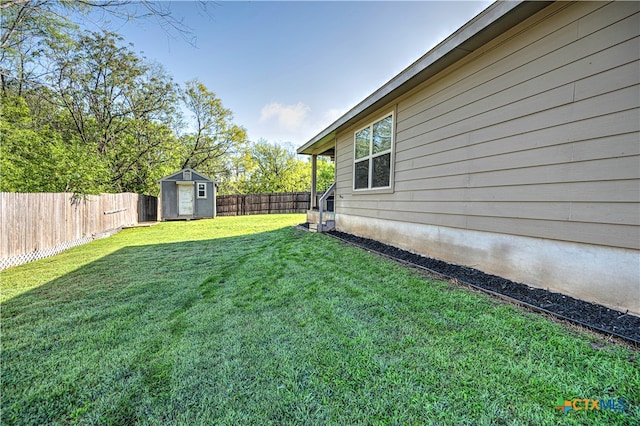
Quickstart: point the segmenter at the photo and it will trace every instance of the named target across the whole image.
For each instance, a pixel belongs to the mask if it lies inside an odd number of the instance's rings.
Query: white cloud
[[[265,123],[274,120],[278,123],[280,129],[291,132],[296,132],[304,125],[310,111],[311,111],[310,107],[301,102],[290,105],[286,105],[276,102],[271,102],[263,107],[261,111],[260,120],[261,123]]]
[[[330,125],[337,119],[345,113],[345,109],[334,108],[315,113],[307,104],[300,102],[293,104],[284,104],[277,102],[272,102],[262,107],[258,122],[250,131],[250,138],[284,142],[289,141],[298,147]]]

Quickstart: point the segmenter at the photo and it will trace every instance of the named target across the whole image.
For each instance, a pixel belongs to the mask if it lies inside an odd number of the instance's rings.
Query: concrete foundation
[[[490,233],[396,221],[383,220],[342,214],[336,214],[336,230],[372,239],[400,248],[455,264],[469,266],[487,273],[568,295],[586,301],[598,303],[611,308],[640,315],[640,251],[535,238]]]
[[[317,224],[319,220],[319,211],[317,210],[307,210],[306,217],[307,224],[308,223],[315,223]]]

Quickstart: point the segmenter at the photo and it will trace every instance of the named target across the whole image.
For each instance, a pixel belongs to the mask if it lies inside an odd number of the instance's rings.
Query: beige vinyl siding
[[[615,210],[611,210],[606,203],[580,202],[537,202],[533,201],[521,202],[465,201],[389,201],[383,200],[358,203],[357,208],[362,209],[453,215],[461,215],[466,218],[470,216],[486,216],[519,219],[568,221],[628,225],[636,225],[638,213],[637,206],[633,203],[618,203]],[[345,203],[344,208],[349,208],[349,203]]]
[[[637,14],[615,24],[609,29],[591,35],[585,39],[578,40],[537,59],[526,53],[519,55],[511,55],[498,62],[501,67],[487,67],[460,80],[455,77],[460,73],[449,74],[436,83],[439,91],[426,97],[417,95],[409,99],[401,107],[402,118],[398,120],[398,132],[406,132],[405,139],[421,133],[422,128],[410,129],[427,121],[431,121],[430,128],[438,129],[474,118],[480,118],[500,107],[517,108],[526,108],[529,101],[544,102],[546,97],[544,93],[567,84],[573,85],[576,81],[637,60],[638,56],[637,41],[637,33],[638,19]],[[550,39],[551,35],[544,38],[542,42],[543,46],[549,49],[558,47],[559,41]],[[605,37],[608,45],[603,51],[603,43],[598,37]],[[513,116],[517,116],[519,110],[508,112]],[[476,121],[472,121],[464,125],[471,127]],[[555,102],[552,98],[546,102]],[[475,81],[482,77],[482,82]],[[544,109],[544,104],[537,108]],[[485,60],[492,56],[487,54]],[[452,94],[450,98],[442,98]],[[518,101],[527,101],[514,104]]]
[[[337,212],[351,215],[635,249],[640,248],[640,47],[639,37],[640,18],[638,2],[579,2],[553,4],[441,73],[397,101],[394,188],[393,194],[356,194],[352,192],[353,131],[361,122],[337,135]]]

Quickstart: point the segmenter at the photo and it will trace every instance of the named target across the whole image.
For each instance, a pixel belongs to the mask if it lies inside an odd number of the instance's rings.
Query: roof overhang
[[[444,69],[463,58],[491,40],[503,33],[549,5],[554,1],[496,1],[396,76],[298,149],[298,154],[320,154],[333,146],[336,135],[341,130],[355,123],[396,98],[408,92]]]

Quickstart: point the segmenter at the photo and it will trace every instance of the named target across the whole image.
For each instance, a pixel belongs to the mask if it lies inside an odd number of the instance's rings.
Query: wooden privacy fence
[[[0,193],[0,270],[56,254],[71,247],[89,242],[94,239],[113,234],[124,226],[130,226],[141,222],[157,220],[157,197],[129,193],[92,195],[79,199],[70,193]]]
[[[276,193],[233,195],[228,195],[218,196],[216,201],[217,207],[217,215],[222,216],[229,216],[259,214],[288,213],[305,213],[310,207],[310,192],[294,192],[292,193]]]

